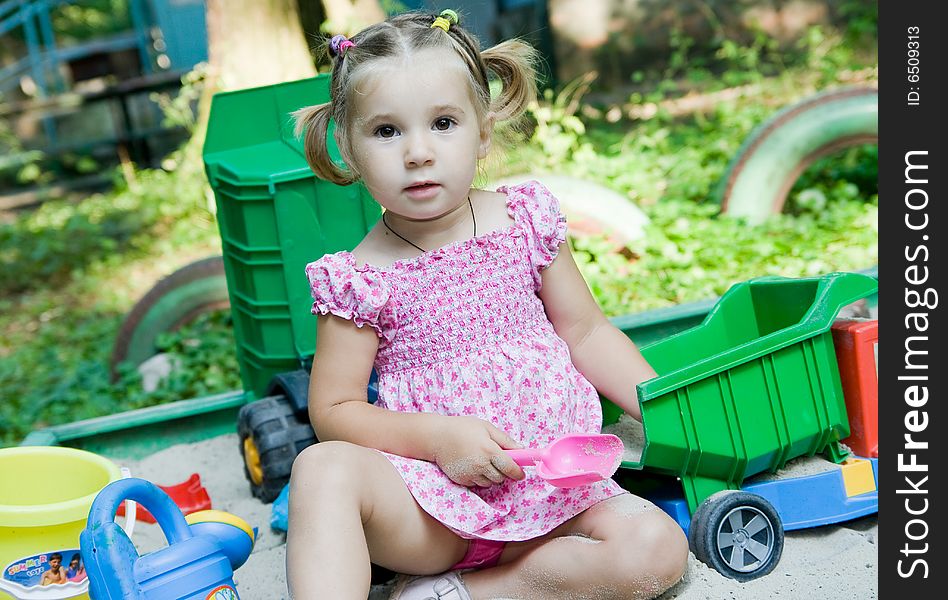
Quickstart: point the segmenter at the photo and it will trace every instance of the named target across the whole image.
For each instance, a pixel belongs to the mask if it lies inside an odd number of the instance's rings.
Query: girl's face
[[[354,162],[369,192],[386,209],[407,219],[420,221],[435,219],[455,209],[467,199],[475,174],[478,159],[485,157],[490,146],[490,118],[480,123],[471,97],[470,82],[461,58],[441,49],[430,49],[417,52],[410,56],[376,61],[355,84],[352,97],[353,121],[350,126],[350,139]]]

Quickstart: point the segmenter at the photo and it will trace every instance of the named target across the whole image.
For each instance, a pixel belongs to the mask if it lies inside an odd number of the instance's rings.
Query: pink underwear
[[[472,568],[481,569],[496,566],[507,542],[482,539],[471,539],[465,556],[455,565],[450,570],[470,569]]]

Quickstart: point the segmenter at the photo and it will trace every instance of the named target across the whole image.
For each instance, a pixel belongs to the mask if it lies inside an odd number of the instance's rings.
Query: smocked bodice
[[[375,367],[380,373],[421,367],[441,361],[458,359],[469,353],[504,342],[548,323],[541,303],[534,290],[534,281],[525,238],[518,226],[514,225],[430,252],[415,259],[397,262],[383,273],[388,285],[391,308],[397,315],[397,322],[388,336],[381,336]]]
[[[541,271],[552,262],[565,238],[565,220],[556,201],[547,190],[535,182],[498,190],[507,192],[507,211],[514,221],[512,225],[430,251],[412,258],[400,260],[385,268],[359,264],[350,252],[341,252],[326,256],[306,266],[314,296],[313,313],[331,313],[353,320],[357,326],[370,325],[379,333],[380,341],[376,362],[379,373],[414,368],[461,357],[470,352],[507,340],[535,327],[550,326],[537,293],[541,285]]]

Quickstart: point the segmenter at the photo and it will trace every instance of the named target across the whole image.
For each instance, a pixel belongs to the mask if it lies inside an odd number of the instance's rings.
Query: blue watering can
[[[242,519],[221,511],[201,511],[185,517],[167,494],[151,482],[136,478],[126,478],[111,483],[99,492],[92,505],[86,527],[80,534],[80,549],[90,584],[89,593],[96,600],[163,600],[169,598],[184,600],[237,600],[238,596],[232,572],[245,562],[252,550],[256,534]],[[128,536],[114,521],[116,510],[124,500],[138,502],[152,513],[168,541],[168,546],[140,557]]]

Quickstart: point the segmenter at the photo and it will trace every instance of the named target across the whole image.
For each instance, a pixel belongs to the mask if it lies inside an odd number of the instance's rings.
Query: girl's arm
[[[556,258],[541,274],[542,284],[539,295],[544,304],[547,315],[559,336],[568,344],[573,364],[599,392],[636,419],[641,420],[636,391],[637,384],[657,375],[631,341],[605,317],[588,288],[574,261],[568,243],[562,243]]]
[[[401,413],[380,408],[368,403],[367,388],[379,341],[375,331],[369,326],[357,327],[351,321],[331,315],[322,315],[317,318],[318,335],[309,388],[309,416],[319,441],[341,440],[390,452],[394,454],[433,461],[433,448],[429,441],[437,439],[437,425],[438,415]]]

